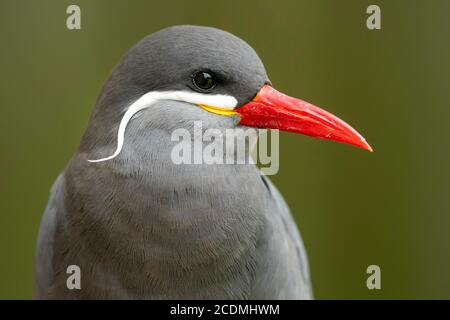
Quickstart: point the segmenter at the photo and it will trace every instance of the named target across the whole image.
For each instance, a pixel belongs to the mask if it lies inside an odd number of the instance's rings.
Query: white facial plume
[[[223,109],[233,110],[237,105],[237,101],[234,97],[226,95],[214,95],[183,91],[151,91],[142,96],[130,105],[121,120],[118,131],[117,138],[117,146],[115,152],[111,155],[104,158],[92,160],[87,160],[90,162],[100,162],[110,160],[116,157],[121,152],[124,142],[125,129],[128,123],[135,114],[140,111],[151,106],[153,104],[158,101],[165,100],[170,100],[181,101],[193,104],[219,107]]]

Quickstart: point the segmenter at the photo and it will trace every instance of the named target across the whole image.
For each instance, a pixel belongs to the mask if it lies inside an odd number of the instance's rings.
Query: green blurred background
[[[283,133],[281,137],[280,172],[272,178],[286,198],[297,219],[309,256],[315,296],[323,299],[450,298],[450,125],[450,1],[337,1],[333,0],[307,1],[91,1],[8,1],[2,0],[0,6],[0,90],[1,122],[0,281],[0,298],[31,298],[33,284],[34,252],[39,223],[52,183],[75,151],[102,83],[122,55],[143,36],[170,25],[191,24],[214,26],[232,32],[249,42],[260,55],[275,86],[280,90],[321,106],[343,118],[361,132],[376,150],[373,154],[344,145]],[[371,31],[366,28],[366,7],[371,4],[380,5],[382,14],[382,31]],[[82,30],[70,31],[66,28],[66,8],[70,3],[81,6]],[[380,265],[382,272],[382,290],[366,289],[366,267],[372,264]]]

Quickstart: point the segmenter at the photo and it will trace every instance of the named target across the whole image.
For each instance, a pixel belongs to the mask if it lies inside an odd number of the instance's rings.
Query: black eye
[[[208,72],[201,71],[194,74],[193,78],[193,82],[195,86],[203,90],[208,90],[213,88],[216,84],[216,80],[213,74]]]

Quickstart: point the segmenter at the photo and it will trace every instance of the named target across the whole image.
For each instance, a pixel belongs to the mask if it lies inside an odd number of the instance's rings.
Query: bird
[[[201,121],[203,129],[232,130],[247,128],[281,130],[345,143],[371,151],[371,147],[359,133],[339,118],[312,104],[277,91],[269,79],[264,66],[254,49],[242,39],[226,31],[206,26],[178,25],[165,28],[143,38],[122,57],[105,82],[96,101],[78,148],[52,187],[48,203],[41,221],[36,248],[34,299],[314,299],[307,256],[300,233],[286,202],[274,184],[253,164],[175,164],[171,159],[174,143],[171,133],[180,128],[192,130],[196,121]],[[74,265],[80,269],[80,286],[74,289],[68,286],[68,267]],[[233,154],[236,149],[226,149],[225,153]]]

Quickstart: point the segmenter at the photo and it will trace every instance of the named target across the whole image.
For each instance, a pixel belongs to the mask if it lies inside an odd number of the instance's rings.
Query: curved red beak
[[[318,138],[332,140],[356,146],[372,152],[373,150],[361,135],[349,125],[342,120],[330,113],[320,108],[302,100],[288,96],[276,90],[268,85],[264,85],[252,101],[234,110],[240,114],[241,119],[239,124],[249,126],[261,128],[267,128],[298,133]]]

